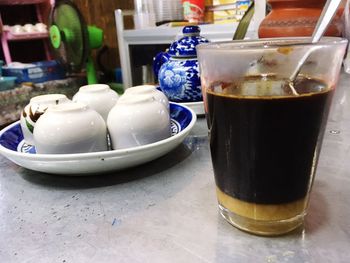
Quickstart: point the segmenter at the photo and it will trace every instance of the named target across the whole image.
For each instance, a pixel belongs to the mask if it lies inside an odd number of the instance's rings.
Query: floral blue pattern
[[[159,53],[154,59],[154,72],[158,74],[158,78],[161,89],[170,100],[176,102],[194,102],[203,100],[202,96],[198,63],[196,51],[196,46],[199,44],[208,42],[208,40],[200,36],[200,28],[197,26],[187,26],[183,28],[184,36],[170,46],[168,53]]]
[[[168,63],[163,64],[159,72],[159,77],[160,85],[161,89],[165,94],[171,101],[180,102],[201,101],[202,99],[200,80],[198,68],[198,60],[175,60],[171,59]]]
[[[183,95],[184,91],[183,87],[186,83],[187,82],[186,77],[186,72],[179,67],[178,62],[177,64],[175,60],[170,62],[165,64],[164,63],[160,70],[159,77],[160,75],[160,85],[167,96],[167,97],[171,99],[176,97],[179,96],[181,97]]]
[[[188,27],[184,27],[183,31],[184,37],[173,43],[170,47],[168,52],[170,56],[183,57],[193,57],[197,56],[196,50],[195,47],[200,44],[204,43],[208,43],[209,41],[203,37],[199,35],[200,31],[198,26],[186,26]]]
[[[170,57],[170,55],[166,52],[159,52],[153,59],[153,71],[154,75],[158,77],[160,68],[162,64],[169,61]]]

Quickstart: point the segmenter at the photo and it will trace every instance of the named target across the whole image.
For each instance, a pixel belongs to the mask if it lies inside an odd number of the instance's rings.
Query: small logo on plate
[[[18,145],[17,150],[18,152],[27,153],[34,154],[36,153],[35,148],[33,145],[26,144],[23,139],[23,141],[21,141]]]
[[[171,119],[171,125],[170,123],[171,132],[171,136],[173,136],[177,134],[181,131],[181,125],[176,121],[177,120]]]

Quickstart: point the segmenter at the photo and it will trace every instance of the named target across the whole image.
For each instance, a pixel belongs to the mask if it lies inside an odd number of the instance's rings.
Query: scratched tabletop
[[[143,262],[326,262],[350,262],[350,154],[350,75],[342,74],[335,96],[327,127],[318,168],[312,192],[309,213],[303,227],[285,236],[271,238],[254,236],[243,232],[231,226],[218,214],[213,173],[210,157],[205,118],[199,118],[192,132],[180,146],[168,154],[150,163],[120,172],[84,177],[68,177],[44,174],[27,170],[0,156],[0,263],[15,262]]]

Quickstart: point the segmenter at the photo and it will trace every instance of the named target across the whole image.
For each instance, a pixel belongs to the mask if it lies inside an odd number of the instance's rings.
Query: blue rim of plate
[[[176,103],[186,107],[188,107],[196,113],[196,115],[200,116],[204,116],[205,115],[204,104],[203,100],[199,101],[185,102],[177,102],[169,101],[172,103]],[[160,86],[155,86],[157,90],[163,92]],[[197,108],[200,107],[199,109]]]
[[[75,158],[79,157],[82,158],[95,155],[113,155],[126,152],[130,153],[162,144],[165,144],[181,134],[181,133],[186,132],[191,129],[196,121],[196,114],[190,108],[176,103],[170,102],[171,130],[172,136],[166,139],[160,141],[145,145],[124,149],[99,152],[93,152],[74,154],[37,154],[31,149],[26,152],[18,151],[20,145],[20,148],[25,147],[23,140],[23,136],[19,121],[16,122],[6,127],[0,131],[0,153],[3,153],[6,157],[6,153],[10,153],[12,155],[17,155],[21,156],[26,155],[26,157],[35,159],[40,156],[42,158],[48,159],[60,157],[60,159],[69,159],[73,157]]]

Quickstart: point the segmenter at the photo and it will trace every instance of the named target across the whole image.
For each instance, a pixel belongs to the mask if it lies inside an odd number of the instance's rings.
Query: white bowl
[[[169,103],[168,99],[164,93],[156,89],[156,86],[148,85],[139,85],[141,86],[137,86],[131,87],[125,90],[124,94],[121,96],[120,100],[122,100],[126,99],[130,96],[141,95],[151,94],[157,100],[165,105],[169,112]]]
[[[79,91],[75,94],[73,98],[73,102],[79,102],[83,103],[87,105],[99,113],[103,118],[106,122],[108,115],[109,111],[110,111],[119,99],[119,95],[114,91],[106,84],[94,84],[90,85],[87,85],[80,87]]]
[[[38,32],[47,32],[47,26],[43,23],[36,23],[35,26],[35,30]]]
[[[151,94],[131,96],[118,102],[113,108],[108,115],[107,124],[112,144],[112,149],[120,149],[144,145],[159,141],[170,137],[170,116],[167,108],[161,103],[154,98]]]
[[[49,106],[64,103],[72,103],[64,94],[45,94],[47,95],[42,95],[31,98],[30,103],[23,109],[20,117],[20,121],[21,127],[25,142],[30,145],[34,145],[33,134],[34,129],[37,121],[41,116],[45,112]]]
[[[23,27],[24,31],[28,33],[32,33],[36,31],[36,29],[34,25],[32,24],[25,24]]]
[[[102,117],[95,111],[84,104],[80,103],[67,103],[49,107],[48,109],[37,122],[34,132],[34,139],[36,151],[37,153],[48,154],[57,154],[80,153],[103,151],[107,151],[107,142],[106,137],[107,131],[105,123]]]
[[[14,34],[19,34],[25,32],[23,27],[20,25],[13,25],[15,26],[11,26],[10,29],[11,33]]]

